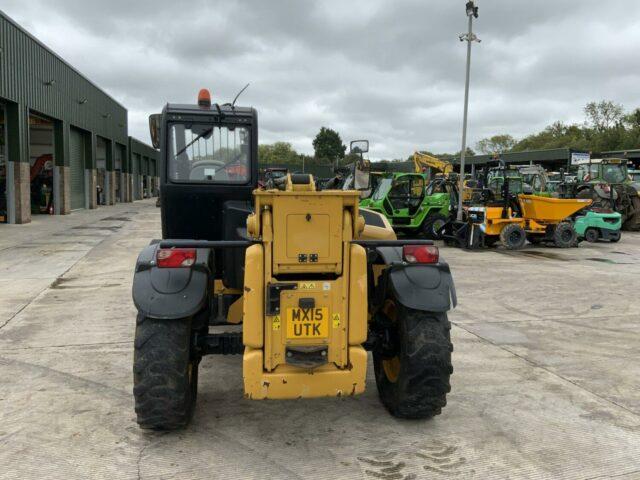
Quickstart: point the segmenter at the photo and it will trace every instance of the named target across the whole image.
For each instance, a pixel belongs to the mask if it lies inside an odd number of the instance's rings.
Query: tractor
[[[628,172],[628,160],[616,158],[606,158],[602,159],[589,159],[576,162],[577,168],[577,182],[572,184],[571,195],[580,198],[589,198],[593,200],[594,207],[605,209],[610,209],[622,215],[622,230],[636,231],[640,230],[640,185],[631,179]]]
[[[405,418],[429,418],[440,413],[450,389],[452,343],[447,313],[457,302],[450,266],[440,257],[437,247],[429,240],[397,240],[384,215],[359,208],[359,190],[370,188],[365,162],[357,167],[354,190],[317,190],[312,175],[288,173],[267,188],[258,189],[258,117],[255,109],[211,102],[209,91],[202,89],[196,105],[167,104],[161,113],[150,116],[151,140],[160,153],[162,239],[152,241],[138,256],[133,281],[133,300],[137,310],[133,370],[135,409],[140,427],[166,431],[187,426],[193,414],[197,395],[199,362],[207,354],[242,356],[244,398],[254,400],[354,396],[364,392],[369,350],[372,354],[376,383],[382,405],[394,416]]]

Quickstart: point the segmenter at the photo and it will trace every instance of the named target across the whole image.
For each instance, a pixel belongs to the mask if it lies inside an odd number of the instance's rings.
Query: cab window
[[[248,182],[250,178],[250,141],[249,129],[245,127],[226,126],[201,123],[175,123],[170,125],[169,132],[169,138],[168,173],[171,180],[179,182],[200,183],[234,183],[243,184]]]

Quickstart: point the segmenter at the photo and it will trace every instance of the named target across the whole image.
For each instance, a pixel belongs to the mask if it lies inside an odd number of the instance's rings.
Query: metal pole
[[[459,191],[458,199],[457,220],[462,221],[462,210],[465,168],[465,159],[467,127],[468,105],[470,74],[471,46],[473,38],[472,27],[473,15],[468,14],[468,32],[466,40],[467,42],[466,78],[465,83],[465,90],[464,107],[463,122],[462,145],[460,157],[460,168]]]

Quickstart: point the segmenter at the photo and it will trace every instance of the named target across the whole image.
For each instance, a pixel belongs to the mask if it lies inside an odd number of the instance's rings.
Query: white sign
[[[571,152],[571,165],[575,165],[589,163],[590,159],[590,153],[575,152]]]

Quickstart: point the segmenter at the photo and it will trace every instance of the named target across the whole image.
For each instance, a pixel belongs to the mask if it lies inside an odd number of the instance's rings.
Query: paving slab
[[[522,252],[487,251],[473,252],[443,248],[442,253],[451,264],[461,305],[451,314],[455,369],[448,404],[441,415],[429,421],[405,421],[389,416],[378,400],[371,364],[366,393],[355,398],[279,401],[251,401],[243,398],[241,357],[206,357],[201,364],[198,404],[192,425],[180,432],[150,433],[136,427],[132,393],[132,354],[135,311],[130,292],[135,258],[142,247],[159,235],[159,212],[150,200],[86,212],[57,226],[48,221],[34,224],[28,233],[19,228],[19,241],[0,239],[0,268],[12,274],[0,283],[0,479],[262,479],[266,478],[402,480],[444,478],[513,479],[640,479],[640,397],[639,390],[640,306],[636,299],[640,272],[640,234],[625,234],[619,244],[584,245],[570,250],[529,248]],[[25,269],[14,269],[10,263],[18,257],[25,260]],[[40,274],[33,256],[43,257]]]

